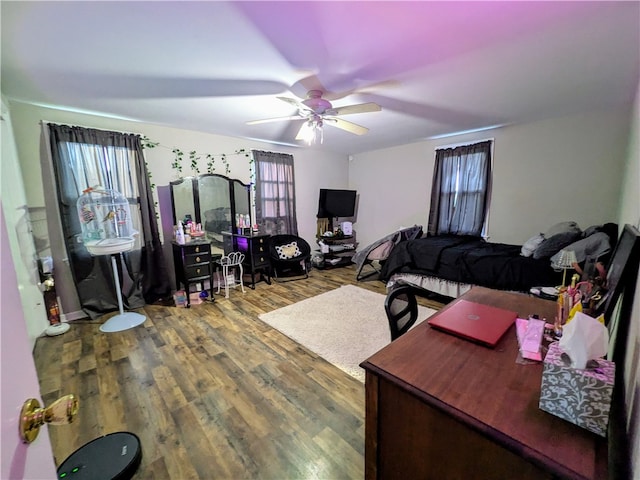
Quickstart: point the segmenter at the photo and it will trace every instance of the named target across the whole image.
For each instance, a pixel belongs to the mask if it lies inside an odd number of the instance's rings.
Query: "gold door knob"
[[[32,443],[37,437],[41,426],[45,423],[53,425],[65,425],[73,422],[78,410],[78,400],[74,394],[69,394],[60,398],[48,407],[44,408],[40,408],[40,402],[36,399],[28,399],[22,406],[19,428],[21,437],[24,443]]]

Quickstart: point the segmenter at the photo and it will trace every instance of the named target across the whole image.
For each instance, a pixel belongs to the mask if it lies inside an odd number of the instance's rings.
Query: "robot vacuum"
[[[98,480],[124,480],[131,479],[140,465],[142,454],[139,438],[135,434],[127,432],[116,432],[98,438],[80,447],[65,460],[57,469],[58,479],[71,480],[83,480],[87,479]]]

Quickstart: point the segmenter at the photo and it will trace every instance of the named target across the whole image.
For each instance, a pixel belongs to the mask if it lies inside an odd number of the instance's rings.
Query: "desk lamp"
[[[574,251],[570,250],[561,250],[557,261],[551,266],[555,269],[559,269],[563,270],[563,276],[562,287],[566,287],[566,274],[567,270],[574,269],[574,265],[578,263],[576,255]]]

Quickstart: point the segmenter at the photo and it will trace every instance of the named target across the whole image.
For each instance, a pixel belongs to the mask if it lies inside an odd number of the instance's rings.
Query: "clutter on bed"
[[[563,274],[568,271],[553,267],[561,250],[573,251],[578,261],[577,268],[588,258],[604,261],[617,239],[617,224],[609,224],[590,227],[583,232],[574,221],[556,223],[545,232],[534,234],[523,246],[488,242],[482,238],[474,236],[446,235],[417,238],[396,244],[381,267],[380,279],[386,282],[405,281],[404,275],[425,277],[433,284],[444,283],[447,292],[464,293],[465,289],[451,288],[451,284],[469,288],[474,284],[490,288],[528,292],[532,287],[557,286],[561,284]],[[448,295],[439,290],[433,290],[437,293]]]

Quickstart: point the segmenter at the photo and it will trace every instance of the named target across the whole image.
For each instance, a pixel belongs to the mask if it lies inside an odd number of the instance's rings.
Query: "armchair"
[[[307,264],[309,261],[311,253],[311,246],[303,239],[295,235],[287,234],[271,235],[269,248],[273,277],[276,281],[287,281],[308,278]]]

